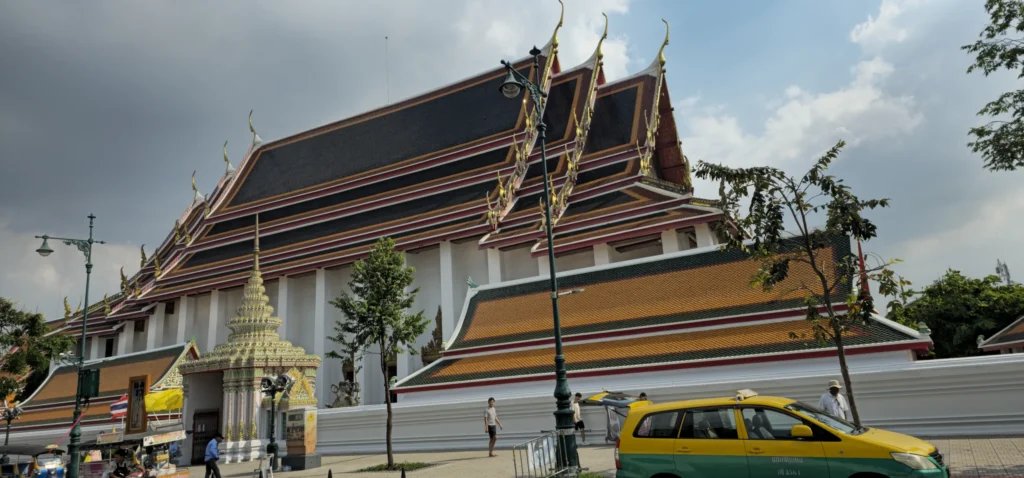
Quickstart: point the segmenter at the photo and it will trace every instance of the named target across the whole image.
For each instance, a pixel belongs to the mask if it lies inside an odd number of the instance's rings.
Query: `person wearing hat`
[[[222,478],[217,462],[219,459],[219,450],[218,448],[219,442],[224,440],[223,434],[217,433],[213,439],[208,444],[205,451],[205,459],[206,469],[205,478],[211,478],[211,476],[218,478]]]
[[[847,420],[852,420],[850,408],[845,397],[840,392],[842,386],[838,380],[831,380],[828,385],[828,391],[823,394],[818,403],[818,408],[836,417]]]

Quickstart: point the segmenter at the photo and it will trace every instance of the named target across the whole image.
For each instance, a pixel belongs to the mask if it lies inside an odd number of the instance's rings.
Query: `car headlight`
[[[926,470],[935,469],[938,467],[928,457],[909,453],[899,453],[893,452],[891,455],[893,459],[904,465],[905,465],[914,470]]]

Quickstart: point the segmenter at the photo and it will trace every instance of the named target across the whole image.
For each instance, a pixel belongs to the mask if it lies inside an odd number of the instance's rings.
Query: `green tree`
[[[415,355],[414,343],[425,331],[428,323],[422,311],[413,314],[407,313],[414,301],[419,289],[408,290],[414,279],[415,269],[406,265],[402,254],[394,250],[395,244],[391,238],[382,238],[371,250],[367,258],[356,262],[353,266],[351,279],[349,286],[352,293],[344,292],[331,303],[345,315],[344,319],[337,322],[335,329],[340,337],[347,337],[362,350],[375,345],[379,350],[381,372],[385,378],[384,383],[387,410],[386,431],[387,462],[388,469],[395,469],[392,442],[392,414],[390,382],[388,378],[388,356],[397,356],[404,352]]]
[[[816,340],[836,346],[841,371],[854,420],[859,426],[860,420],[846,359],[843,338],[853,327],[867,325],[874,310],[872,296],[866,292],[868,280],[878,281],[881,294],[893,295],[900,287],[900,278],[889,268],[896,260],[880,262],[862,271],[859,258],[852,254],[835,261],[825,260],[833,237],[844,236],[866,241],[876,236],[876,226],[861,214],[866,210],[889,206],[886,199],[860,200],[843,181],[827,174],[830,163],[835,160],[845,143],[840,141],[816,162],[806,174],[798,178],[772,167],[734,168],[699,161],[696,170],[696,177],[719,182],[723,208],[733,221],[720,223],[719,233],[726,238],[726,250],[742,250],[761,265],[750,283],[768,292],[781,285],[806,292],[806,317]],[[807,282],[796,278],[784,284],[789,277],[791,264],[811,270],[813,279]],[[825,220],[824,228],[812,228],[809,223],[823,213]],[[835,304],[844,302],[848,308],[846,313],[836,309]],[[795,232],[786,231],[787,221],[795,228]],[[792,332],[792,339],[805,338]],[[740,205],[749,200],[749,206]]]
[[[934,345],[934,350],[936,358],[947,358],[977,355],[981,353],[977,346],[977,339],[979,335],[991,336],[1006,327],[1024,313],[1024,285],[1005,285],[998,276],[992,275],[979,279],[965,277],[958,271],[950,269],[939,279],[922,290],[917,299],[906,307],[905,312],[908,318],[915,323],[921,321],[928,325]]]
[[[971,129],[969,133],[974,139],[968,143],[974,152],[981,153],[985,167],[991,170],[1014,170],[1024,166],[1024,88],[1014,91],[1006,92],[987,104],[978,112],[978,116],[986,116],[992,119],[989,123]],[[1024,0],[986,0],[985,7],[992,21],[979,33],[980,39],[971,44],[962,46],[963,50],[975,55],[975,61],[966,72],[980,71],[986,76],[1001,70],[1016,71],[1018,79],[1024,78],[1024,38],[1020,37],[1024,29]]]
[[[41,382],[40,377],[45,377],[48,372],[50,360],[71,349],[76,342],[74,338],[60,334],[46,335],[52,331],[46,324],[42,314],[23,311],[17,308],[13,302],[0,297],[0,350],[5,351],[0,368],[0,397],[6,397],[17,392],[19,400],[31,394]],[[17,381],[30,371],[32,372],[24,389]]]

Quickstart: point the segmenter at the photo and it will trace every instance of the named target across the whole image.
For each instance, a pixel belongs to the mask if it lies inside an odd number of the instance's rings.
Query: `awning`
[[[150,413],[167,412],[183,409],[183,393],[182,389],[173,388],[151,393],[145,395],[145,410]]]

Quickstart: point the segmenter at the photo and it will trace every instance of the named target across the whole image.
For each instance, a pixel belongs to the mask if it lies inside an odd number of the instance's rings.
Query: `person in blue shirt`
[[[218,478],[222,478],[217,462],[219,458],[219,453],[218,446],[219,442],[224,440],[224,437],[219,433],[206,445],[205,458],[206,469],[205,478],[211,478],[211,476]]]

